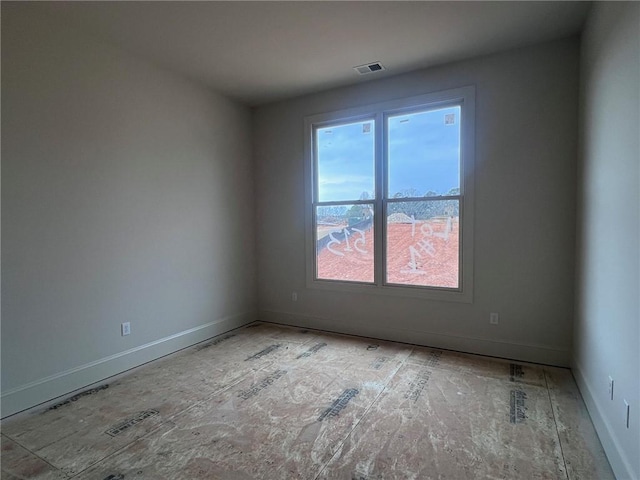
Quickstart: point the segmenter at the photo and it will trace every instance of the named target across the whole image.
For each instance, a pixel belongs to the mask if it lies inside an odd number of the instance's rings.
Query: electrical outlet
[[[625,400],[623,400],[625,407],[625,418],[624,416],[625,424],[626,428],[630,428],[630,407],[629,403]]]
[[[490,318],[489,323],[495,325],[499,324],[499,314],[497,313],[490,313]]]
[[[610,375],[609,378],[609,382],[608,391],[610,400],[613,400],[614,398],[614,381]]]
[[[126,322],[121,324],[121,335],[124,336],[130,335],[131,331],[130,322]]]
[[[297,294],[298,293],[294,291],[293,293],[292,291],[292,301],[295,302],[296,302],[298,298]]]

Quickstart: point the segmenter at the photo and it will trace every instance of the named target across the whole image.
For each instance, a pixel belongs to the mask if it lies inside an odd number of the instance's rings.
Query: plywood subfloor
[[[46,409],[18,416],[2,424],[2,479],[88,479],[105,480],[142,479],[360,479],[614,479],[570,370],[513,362],[391,342],[257,323],[148,364],[108,384],[77,394]]]

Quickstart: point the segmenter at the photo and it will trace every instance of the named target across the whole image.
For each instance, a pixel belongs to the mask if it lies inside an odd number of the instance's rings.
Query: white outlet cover
[[[126,322],[121,324],[121,335],[123,336],[130,335],[130,322]]]

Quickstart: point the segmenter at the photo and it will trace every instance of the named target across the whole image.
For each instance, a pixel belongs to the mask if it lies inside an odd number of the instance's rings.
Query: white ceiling
[[[60,21],[70,28],[78,28],[210,86],[220,92],[251,105],[255,105],[325,89],[384,77],[435,65],[572,35],[580,31],[589,7],[589,2],[508,2],[344,1],[328,2],[296,1],[274,2],[265,1],[189,2],[57,2],[30,4],[33,14],[45,14],[49,20]],[[359,77],[352,67],[379,60],[388,70]]]

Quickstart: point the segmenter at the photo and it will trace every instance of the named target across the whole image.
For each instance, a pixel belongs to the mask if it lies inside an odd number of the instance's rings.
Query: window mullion
[[[376,180],[376,203],[374,219],[375,221],[375,254],[374,258],[375,276],[375,283],[379,286],[383,285],[385,276],[384,269],[385,260],[384,255],[385,250],[384,233],[385,216],[384,207],[384,199],[386,196],[386,174],[385,159],[386,131],[384,123],[384,116],[382,112],[377,112],[375,124],[376,126],[375,152]]]

